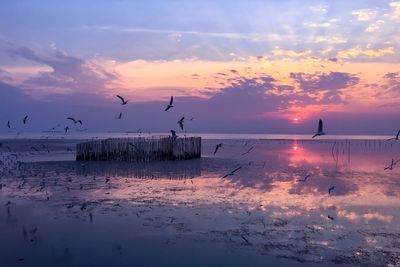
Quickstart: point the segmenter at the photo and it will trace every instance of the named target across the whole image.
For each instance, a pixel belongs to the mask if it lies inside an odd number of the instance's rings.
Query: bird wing
[[[66,119],[73,121],[74,123],[78,123],[77,122],[74,118],[70,117],[69,117]]]
[[[318,132],[323,132],[323,123],[321,118],[319,121],[318,128]]]
[[[231,172],[234,173],[243,167],[241,166],[239,167],[238,167]]]
[[[23,120],[24,124],[26,123],[28,116],[25,116]]]
[[[172,105],[173,103],[173,96],[171,96],[169,105]]]
[[[219,148],[219,146],[217,144],[214,151],[214,156],[216,154]]]
[[[124,104],[125,102],[124,98],[119,95],[116,95],[116,97],[118,97]]]
[[[399,139],[400,134],[400,130],[399,130],[396,136],[396,139]]]

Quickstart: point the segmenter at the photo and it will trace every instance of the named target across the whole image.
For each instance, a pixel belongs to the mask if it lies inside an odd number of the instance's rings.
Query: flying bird
[[[296,180],[299,182],[306,182],[306,180],[312,175],[309,174],[307,175],[302,179]]]
[[[118,115],[117,119],[121,119],[122,117],[122,112],[120,112],[119,117]]]
[[[318,129],[317,134],[316,132],[312,138],[316,138],[314,137],[319,136],[325,135],[324,131],[323,130],[323,124],[322,119],[320,119],[318,125]]]
[[[388,139],[387,140],[387,141],[392,140],[399,140],[400,133],[400,129],[397,133],[396,137]]]
[[[252,147],[245,152],[240,155],[242,156],[248,154],[254,147],[253,145]]]
[[[28,117],[28,115],[26,115],[23,119],[23,124],[26,124]]]
[[[241,165],[240,167],[238,167],[229,173],[223,176],[222,178],[226,178],[226,177],[234,175],[236,171],[240,170],[242,167]]]
[[[328,216],[327,215],[328,219],[333,220],[335,220],[335,218],[329,215]]]
[[[67,117],[67,120],[71,120],[75,125],[77,122],[77,120],[76,119],[71,117]]]
[[[167,111],[171,108],[174,107],[173,104],[173,96],[171,96],[170,101],[168,105],[165,110],[166,111]]]
[[[128,102],[128,100],[126,100],[122,97],[120,95],[116,95],[116,97],[118,97],[121,101],[122,102],[121,105],[126,105]]]
[[[176,131],[172,130],[170,130],[172,139],[175,140],[176,140],[178,136],[176,135]]]
[[[221,148],[223,144],[222,143],[218,143],[220,144],[217,144],[214,151],[214,156],[216,154],[219,149],[220,148]]]
[[[183,132],[184,129],[184,125],[183,124],[185,117],[183,117],[177,122]]]
[[[331,194],[331,190],[332,192],[335,188],[335,186],[333,186],[328,189],[328,193]]]
[[[383,169],[385,170],[389,170],[387,169],[392,170],[393,170],[393,166],[397,164],[397,160],[395,163],[393,158],[391,161],[391,164],[388,166]]]

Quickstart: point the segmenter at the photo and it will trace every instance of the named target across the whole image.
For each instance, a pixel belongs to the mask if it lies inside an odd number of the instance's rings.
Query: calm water
[[[99,138],[122,137],[145,136],[152,136],[167,135],[170,133],[148,133],[144,132],[140,134],[136,132],[120,133],[110,133],[72,132],[68,132],[68,134],[64,134],[63,132],[48,132],[44,133],[23,133],[19,134],[11,133],[0,133],[0,139],[8,139],[12,138],[23,139],[41,139],[45,138],[54,139],[86,139]],[[304,135],[306,134],[240,134],[218,133],[187,133],[186,136],[200,136],[204,139],[216,140],[239,139],[256,139],[279,140],[312,140],[312,134]],[[318,139],[327,140],[386,140],[395,136],[379,135],[327,135],[318,137]],[[183,137],[183,134],[178,135]]]
[[[366,140],[257,140],[265,137],[246,140],[241,138],[203,141],[203,159],[195,160],[144,164],[103,162],[75,162],[73,149],[76,141],[58,140],[4,140],[1,148],[0,233],[0,266],[225,266],[400,266],[400,163],[384,170],[394,160],[400,159],[400,143],[392,141]],[[217,143],[224,143],[215,156],[214,148]],[[225,178],[221,177],[239,167],[238,171]]]

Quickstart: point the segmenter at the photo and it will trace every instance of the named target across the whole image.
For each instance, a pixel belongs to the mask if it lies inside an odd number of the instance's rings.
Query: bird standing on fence
[[[128,100],[125,100],[122,96],[118,95],[115,96],[118,97],[121,101],[122,102],[121,105],[126,105],[128,102]]]
[[[185,117],[183,117],[177,122],[183,132],[184,129],[184,125],[183,124]]]
[[[178,136],[176,135],[176,131],[172,130],[170,130],[171,134],[171,138],[174,140],[176,140]]]
[[[388,139],[387,140],[387,141],[392,140],[399,140],[400,133],[400,129],[397,133],[396,137]]]
[[[167,111],[171,108],[174,107],[173,104],[173,96],[171,96],[170,101],[168,105],[165,110],[166,111]]]
[[[314,137],[319,136],[325,135],[324,131],[323,130],[323,124],[322,119],[320,119],[318,125],[318,129],[317,134],[316,132],[312,138],[316,138]]]

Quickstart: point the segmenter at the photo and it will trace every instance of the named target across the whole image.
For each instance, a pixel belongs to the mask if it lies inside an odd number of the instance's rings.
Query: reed
[[[145,162],[161,160],[171,160],[201,158],[201,137],[180,137],[175,140],[168,136],[152,137],[111,138],[102,140],[93,140],[78,144],[77,145],[77,150],[76,159],[80,161],[99,160],[128,161]]]

